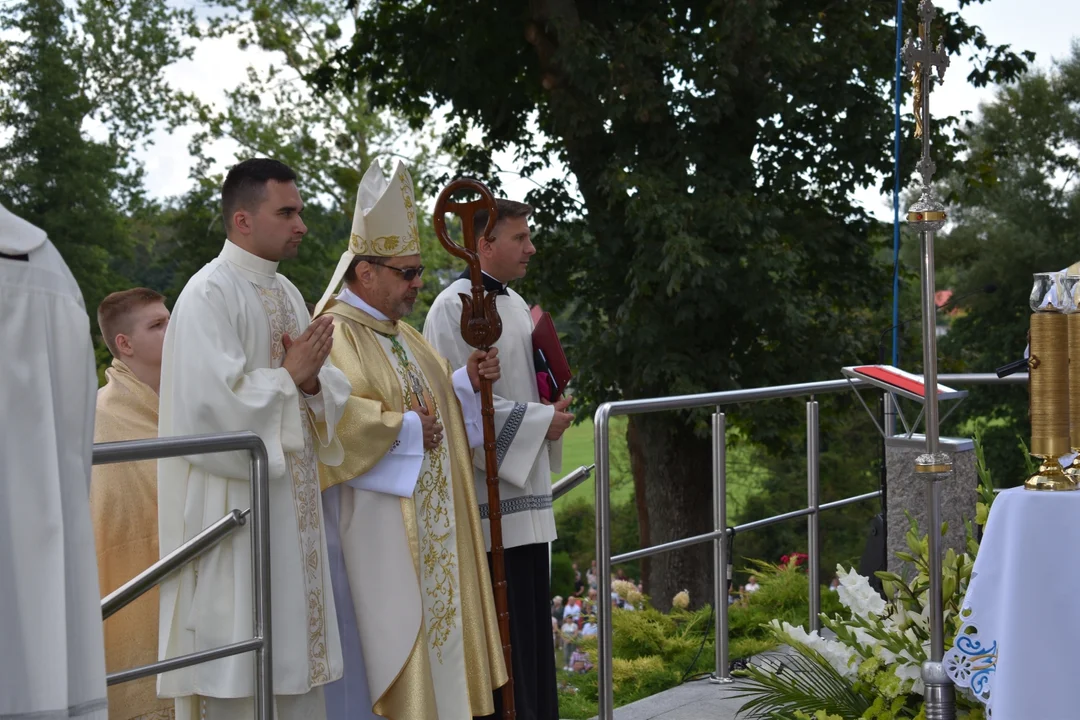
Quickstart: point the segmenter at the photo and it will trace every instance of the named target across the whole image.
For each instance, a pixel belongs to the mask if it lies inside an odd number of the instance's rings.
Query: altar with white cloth
[[[993,504],[962,607],[964,622],[952,648],[944,654],[945,670],[961,690],[971,692],[987,705],[987,715],[995,720],[1072,720],[1080,716],[1077,706],[1077,688],[1080,682],[1075,653],[1080,640],[1080,614],[1075,610],[1080,593],[1080,573],[1076,572],[1072,553],[1080,544],[1080,492],[1030,492],[1021,487],[1002,491]]]

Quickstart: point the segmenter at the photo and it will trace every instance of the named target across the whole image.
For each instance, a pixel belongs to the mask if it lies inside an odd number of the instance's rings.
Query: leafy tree
[[[887,320],[890,272],[877,260],[871,220],[851,200],[852,191],[881,177],[892,186],[893,6],[886,3],[630,1],[613,3],[536,0],[523,4],[453,0],[437,3],[414,1],[366,3],[359,12],[352,44],[317,72],[324,89],[350,92],[367,88],[371,107],[399,111],[418,127],[438,106],[448,109],[443,146],[463,149],[460,171],[491,180],[491,152],[513,150],[528,177],[557,159],[573,176],[531,192],[544,250],[533,264],[531,295],[554,310],[578,299],[580,336],[572,349],[579,394],[592,404],[611,399],[679,394],[834,377],[839,366],[865,354]],[[633,417],[630,427],[642,525],[653,544],[711,528],[710,453],[700,415],[668,413]],[[988,39],[954,12],[939,21],[949,53],[975,48],[974,83],[1012,78],[1026,66],[1022,57]],[[687,585],[694,599],[709,597],[708,550],[703,547],[652,559],[648,590],[661,601]],[[740,415],[764,441],[778,441],[792,424],[789,411],[765,405]],[[933,139],[939,168],[948,168],[954,144],[948,122],[937,122]],[[903,159],[904,176],[911,171],[918,149],[908,142]],[[916,21],[915,0],[905,2],[905,18]],[[471,130],[482,139],[479,148],[465,142]]]
[[[241,157],[270,155],[296,169],[307,207],[304,220],[311,226],[299,259],[284,269],[312,303],[318,299],[347,241],[360,178],[374,160],[401,157],[408,159],[421,203],[435,158],[420,135],[391,114],[372,111],[363,92],[313,93],[306,77],[329,59],[343,43],[344,29],[353,26],[353,15],[343,5],[311,0],[209,0],[221,13],[211,20],[205,32],[210,37],[235,37],[240,47],[268,52],[273,60],[263,68],[250,64],[245,82],[228,92],[223,110],[192,100],[193,117],[202,128],[194,137],[189,150],[200,160],[195,174],[211,185],[220,186],[221,178],[207,176],[206,171],[217,160],[212,155],[212,141],[227,139],[239,145]],[[454,262],[437,241],[426,212],[418,215],[424,264],[431,272],[412,319],[419,323],[437,293],[451,280]],[[186,242],[182,256],[205,262],[218,254],[223,231]]]
[[[1080,260],[1080,198],[1076,187],[1080,166],[1080,47],[1074,44],[1071,56],[1050,71],[1034,71],[998,89],[992,102],[982,106],[978,119],[967,123],[962,132],[970,153],[943,185],[951,203],[954,228],[941,242],[941,262],[956,273],[956,292],[961,295],[992,283],[999,287],[994,294],[974,294],[964,305],[964,313],[954,320],[940,347],[948,368],[957,371],[986,370],[1023,357],[1030,314],[1028,302],[1033,272],[1058,271]],[[969,432],[976,421],[987,426],[984,435],[987,458],[995,476],[1005,485],[1016,484],[1024,478],[1023,457],[1016,450],[1019,438],[1029,439],[1028,394],[1023,386],[980,390],[961,405],[958,425]]]
[[[0,125],[10,131],[0,138],[0,199],[9,209],[46,230],[77,278],[91,316],[102,297],[122,283],[109,261],[131,252],[127,214],[141,206],[141,171],[131,153],[157,122],[175,120],[178,105],[172,103],[161,73],[164,67],[187,54],[180,39],[189,29],[190,13],[169,8],[163,0],[82,0],[69,7],[60,0],[23,0],[0,8]],[[92,140],[83,129],[90,121],[105,129],[107,138]],[[145,102],[147,98],[163,98],[159,103]]]

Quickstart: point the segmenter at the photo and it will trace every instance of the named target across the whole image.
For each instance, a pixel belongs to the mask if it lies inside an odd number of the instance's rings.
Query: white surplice
[[[359,612],[378,611],[355,608],[349,580],[351,574],[357,582],[377,574],[364,564],[367,557],[354,557],[342,547],[346,542],[363,548],[393,530],[393,522],[400,519],[399,497],[413,497],[417,507],[425,507],[441,489],[432,484],[420,485],[420,477],[436,477],[430,472],[431,456],[424,450],[422,428],[418,414],[407,411],[394,446],[371,470],[345,483],[328,488],[323,495],[334,590],[338,608],[346,670],[343,678],[326,689],[327,718],[376,719],[372,709],[372,684],[377,692],[395,678],[369,678],[368,665],[378,675],[378,656],[365,661],[357,619]],[[424,602],[423,621],[428,634],[441,642],[427,644],[439,717],[428,720],[464,720],[471,718],[460,624],[461,614],[456,604],[442,604],[440,619],[432,616],[430,604]],[[483,443],[479,396],[473,389],[466,369],[461,367],[452,376],[453,389],[460,403],[470,448]],[[418,513],[418,540],[421,554],[457,547],[456,526],[452,524],[446,533],[439,533]],[[453,565],[444,576],[422,570],[420,596],[438,599],[444,586],[460,586]],[[387,316],[345,288],[336,298],[384,322]],[[392,368],[399,368],[401,364],[390,339],[379,334],[378,340]],[[440,500],[446,517],[454,517],[453,492]],[[405,337],[398,337],[411,367],[420,372]],[[447,469],[450,464],[445,442],[435,460]],[[383,561],[411,567],[412,560],[384,556]],[[411,637],[403,626],[402,637]],[[349,528],[343,537],[342,526]]]
[[[505,288],[497,297],[496,305],[502,324],[502,335],[495,345],[499,351],[501,378],[493,384],[500,499],[504,548],[552,542],[556,537],[551,491],[551,472],[562,472],[562,441],[549,442],[546,437],[554,412],[553,406],[540,403],[533,353],[532,335],[533,324],[528,305],[513,289]],[[463,341],[460,328],[462,305],[459,293],[470,294],[471,280],[460,278],[440,293],[429,310],[423,332],[426,340],[455,368],[462,368],[473,350]],[[477,498],[481,499],[480,510],[485,540],[490,551],[485,455],[481,448],[473,452]]]
[[[159,435],[164,436],[251,430],[263,439],[269,456],[272,638],[274,691],[280,716],[318,717],[323,713],[321,690],[306,702],[297,697],[342,676],[342,658],[327,556],[316,456],[331,466],[340,463],[343,454],[334,430],[351,387],[342,373],[327,363],[320,372],[321,393],[305,398],[283,366],[283,333],[297,339],[310,322],[302,297],[292,283],[277,273],[277,265],[227,242],[220,255],[192,277],[177,300],[165,338],[162,364]],[[250,639],[252,633],[251,522],[162,584],[159,648],[162,659]],[[234,452],[160,460],[158,468],[160,553],[166,554],[232,510],[251,506],[248,453]],[[158,691],[162,697],[248,698],[254,694],[253,663],[249,653],[160,675]],[[208,718],[249,714],[251,702],[207,700],[204,705]],[[190,712],[187,705],[177,702],[178,715]]]
[[[0,399],[0,683],[0,718],[11,720],[103,719],[107,718],[103,638],[99,588],[88,495],[97,382],[87,313],[77,282],[45,233],[0,206],[0,253],[11,257],[0,257]]]

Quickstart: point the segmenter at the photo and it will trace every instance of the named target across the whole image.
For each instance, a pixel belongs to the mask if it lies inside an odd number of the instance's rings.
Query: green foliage
[[[0,126],[10,131],[0,136],[0,201],[13,212],[47,231],[78,281],[92,319],[99,300],[123,282],[110,265],[114,258],[130,257],[132,246],[129,235],[135,223],[131,217],[141,209],[141,171],[131,155],[134,148],[159,121],[176,121],[175,109],[162,73],[164,67],[188,54],[179,38],[188,28],[191,11],[173,9],[163,0],[84,0],[68,5],[58,0],[24,0],[0,6]],[[90,122],[104,128],[106,139],[91,139],[82,129]]]
[[[858,400],[851,393],[818,397],[820,424],[820,458],[819,467],[821,502],[834,501],[879,489],[881,466],[881,437]],[[807,507],[805,425],[803,419],[784,442],[782,451],[770,452],[761,449],[757,454],[761,466],[766,472],[759,491],[746,499],[732,524],[739,524],[760,519],[780,513]],[[865,548],[870,520],[882,508],[879,500],[871,500],[822,513],[819,567],[825,568],[822,579],[827,582],[837,564],[856,565]],[[736,536],[733,547],[735,558],[764,558],[775,560],[794,551],[808,552],[806,526],[804,521],[788,521]],[[791,403],[806,408],[803,402]]]
[[[928,539],[912,521],[906,537],[909,552],[897,554],[916,569],[910,582],[893,573],[879,572],[888,602],[883,602],[865,579],[845,572],[841,587],[848,616],[822,614],[823,625],[835,634],[835,641],[774,620],[768,629],[776,641],[791,646],[797,655],[769,659],[740,673],[742,697],[749,699],[741,712],[750,720],[802,717],[809,711],[842,720],[924,718],[923,695],[913,691],[930,642],[929,615]],[[961,626],[960,610],[978,549],[972,524],[967,524],[967,553],[946,552],[941,569],[946,649],[950,648]],[[986,506],[978,525],[984,524],[993,500],[991,477],[985,462],[981,438],[976,436],[976,454],[980,480],[980,503]],[[983,720],[983,706],[961,694],[957,696],[958,718]]]
[[[419,128],[439,105],[447,110],[441,148],[462,155],[456,171],[499,184],[492,152],[512,151],[522,175],[533,178],[557,158],[577,182],[559,178],[529,193],[544,247],[530,265],[529,294],[554,312],[574,305],[576,334],[568,339],[580,397],[590,405],[611,399],[682,394],[835,377],[837,367],[873,353],[871,342],[889,321],[882,298],[889,276],[881,234],[851,194],[878,179],[892,186],[893,80],[894,7],[885,3],[782,2],[717,4],[700,1],[604,3],[385,0],[358,5],[353,41],[314,74],[324,92],[366,92],[372,108],[396,110]],[[640,434],[651,538],[657,541],[709,530],[708,453],[691,448],[704,428],[701,413],[662,415]],[[1015,78],[1032,56],[994,45],[956,12],[942,12],[939,21],[948,53],[974,52],[973,83]],[[687,561],[653,562],[651,583],[666,594],[682,582],[704,591],[706,554],[687,551]],[[785,412],[740,409],[740,422],[754,421],[754,437],[772,444],[784,438],[801,412],[787,405]],[[957,146],[950,136],[954,121],[935,119],[933,140],[938,168],[949,168]],[[901,172],[908,177],[917,158],[917,143],[905,144]],[[905,23],[915,29],[917,0],[906,0]],[[764,302],[762,288],[775,289]]]
[[[972,296],[953,320],[939,347],[948,370],[982,372],[1023,357],[1029,318],[1028,297],[1033,272],[1061,270],[1080,260],[1080,199],[1075,190],[1080,161],[1080,46],[1074,46],[1072,54],[1048,69],[1033,70],[997,90],[992,101],[981,106],[979,115],[966,123],[961,134],[970,151],[965,159],[942,183],[950,203],[953,229],[939,241],[939,263],[955,274],[954,292],[961,295],[993,283],[997,292]],[[1002,487],[1017,485],[1026,477],[1022,456],[1015,452],[1016,438],[1030,436],[1027,389],[1021,385],[974,392],[958,411],[957,423],[972,417],[985,417],[986,458]]]
[[[626,417],[611,418],[609,429],[610,441],[610,495],[612,504],[617,505],[634,498],[633,480],[630,471],[627,446],[625,442]],[[594,425],[591,417],[578,415],[574,424],[564,433],[562,442],[563,474],[583,465],[587,466],[594,463]],[[595,474],[555,501],[556,512],[563,505],[581,499],[590,503],[595,502]],[[558,480],[562,474],[553,474],[553,481]]]
[[[318,301],[340,254],[347,248],[359,180],[373,161],[399,158],[402,147],[410,146],[408,161],[417,189],[417,204],[423,208],[426,197],[440,189],[428,182],[432,164],[440,160],[428,147],[428,137],[406,127],[394,114],[373,112],[363,92],[314,93],[306,78],[344,45],[342,29],[353,21],[346,4],[316,0],[208,0],[217,10],[205,31],[208,37],[234,39],[241,48],[256,48],[272,55],[274,60],[265,71],[249,65],[246,82],[227,92],[224,110],[189,97],[188,110],[201,129],[193,138],[189,149],[199,161],[195,174],[202,177],[216,159],[210,154],[214,140],[229,139],[240,146],[241,157],[270,156],[283,161],[298,172],[298,184],[306,204],[304,218],[310,229],[297,259],[281,268],[310,302]],[[436,238],[428,213],[417,213],[426,282],[409,321],[419,329],[435,296],[456,277],[462,266],[446,252]],[[220,251],[222,230],[205,237],[196,255],[202,263]],[[222,179],[206,177],[217,188]]]
[[[570,556],[564,552],[553,552],[551,562],[551,595],[567,599],[572,595],[575,577]]]
[[[616,610],[613,615],[613,647],[616,706],[620,706],[678,685],[685,675],[691,676],[714,671],[715,618],[712,607],[707,605],[691,611],[676,610],[664,614],[647,601],[645,607],[631,612]],[[808,581],[805,573],[792,566],[781,567],[767,563],[753,563],[753,571],[759,578],[760,589],[728,607],[731,658],[745,658],[776,648],[777,640],[767,627],[774,617],[795,625],[808,622]],[[596,714],[596,674],[594,670],[584,674],[560,673],[560,716],[566,718],[589,718]],[[821,606],[823,613],[842,616],[845,612],[834,592],[822,591]],[[590,653],[595,665],[595,640],[587,639],[580,645]]]
[[[556,512],[557,538],[552,545],[552,552],[565,554],[584,572],[595,557],[595,506],[586,499],[579,497],[561,505]],[[632,500],[611,507],[611,546],[613,555],[631,551],[641,548],[636,508]],[[636,561],[619,565],[631,577],[640,577],[640,566]]]
[[[824,657],[809,647],[795,642],[793,647],[797,654],[769,657],[764,666],[750,665],[742,674],[747,680],[742,685],[744,692],[735,697],[749,698],[739,713],[751,718],[807,717],[806,711],[814,713],[811,717],[838,718],[842,720],[860,720],[869,709],[871,700],[832,667]]]
[[[758,591],[747,595],[743,601],[732,606],[729,613],[729,627],[733,636],[752,635],[763,637],[768,635],[763,626],[775,619],[795,625],[805,625],[808,621],[808,578],[804,570],[790,565],[784,566],[766,562],[750,560],[747,572],[757,576],[760,587]],[[819,589],[821,613],[834,614],[843,612],[836,594],[823,587]]]

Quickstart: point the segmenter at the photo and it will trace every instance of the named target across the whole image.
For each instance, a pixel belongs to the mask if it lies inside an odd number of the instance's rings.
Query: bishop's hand
[[[430,412],[421,405],[414,396],[412,402],[412,411],[416,413],[420,420],[422,430],[423,444],[425,451],[435,450],[442,441],[443,426],[437,422],[434,412]]]
[[[331,316],[326,315],[315,319],[301,335],[294,340],[287,333],[282,335],[282,341],[285,352],[283,367],[288,371],[294,382],[301,390],[309,395],[317,394],[320,389],[318,374],[331,350],[333,338],[333,321]]]
[[[498,358],[498,349],[493,347],[487,351],[475,350],[469,357],[467,363],[467,370],[473,390],[478,393],[480,386],[481,378],[489,380],[493,383],[501,377],[500,362]]]

